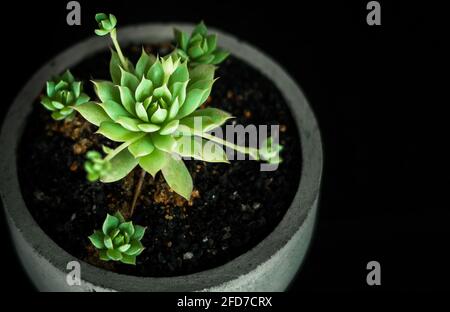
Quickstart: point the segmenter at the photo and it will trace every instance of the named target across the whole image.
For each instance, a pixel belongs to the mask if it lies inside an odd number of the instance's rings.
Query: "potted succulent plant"
[[[42,290],[194,291],[199,290],[284,290],[299,268],[310,240],[318,198],[322,161],[321,142],[315,119],[302,93],[286,73],[261,53],[229,36],[222,35],[219,49],[216,34],[210,33],[203,22],[194,27],[178,25],[170,38],[171,27],[163,25],[134,26],[123,30],[119,45],[115,15],[99,13],[94,17],[100,27],[94,31],[100,37],[109,36],[114,46],[107,52],[108,41],[98,37],[83,42],[57,57],[34,76],[14,102],[2,129],[1,144],[13,147],[0,153],[4,177],[0,189],[12,235],[24,267],[37,287]],[[258,130],[256,144],[235,143],[236,128],[243,130],[244,139],[252,134],[250,126],[256,124],[266,131],[270,125],[272,137]],[[67,283],[67,262],[80,262],[80,283]],[[232,138],[228,136],[229,128],[234,130]],[[222,130],[228,134],[224,140]]]

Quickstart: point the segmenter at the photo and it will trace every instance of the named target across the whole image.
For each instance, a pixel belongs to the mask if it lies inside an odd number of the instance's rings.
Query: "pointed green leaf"
[[[137,137],[142,135],[141,133],[135,132],[130,131],[122,127],[121,125],[114,122],[107,121],[101,123],[99,128],[96,132],[103,135],[109,139],[116,142],[123,142],[131,140]]]
[[[102,228],[103,234],[107,235],[113,230],[118,227],[119,223],[119,219],[114,216],[113,216],[108,213],[103,224]]]
[[[135,114],[135,107],[134,109],[135,104],[135,100],[133,95],[131,91],[128,87],[120,86],[118,86],[120,97],[121,102],[122,104],[129,113],[133,115]]]
[[[184,103],[181,107],[178,113],[177,118],[180,119],[191,114],[193,112],[202,104],[203,104],[202,99],[207,91],[208,90],[193,89],[188,92]]]
[[[148,115],[143,103],[141,102],[137,102],[135,106],[136,113],[138,117],[138,118],[145,122],[148,122],[149,120]]]
[[[76,105],[78,105],[83,104],[89,101],[90,99],[90,98],[87,94],[83,93],[81,93],[79,97],[76,99],[75,104]]]
[[[103,36],[108,34],[109,32],[109,31],[101,29],[96,29],[94,30],[95,34],[97,34],[99,36]]]
[[[193,59],[195,59],[203,55],[204,53],[203,49],[201,48],[200,44],[192,45],[187,51],[189,56]]]
[[[215,50],[217,46],[217,35],[215,34],[210,34],[212,35],[208,35],[206,39],[208,45],[208,49],[207,52],[209,53]]]
[[[128,250],[131,246],[131,244],[124,244],[117,248],[119,251],[123,253],[124,252]]]
[[[149,133],[155,132],[159,130],[160,128],[160,126],[152,124],[139,124],[138,127],[141,131]]]
[[[95,91],[101,102],[104,102],[108,100],[112,100],[116,102],[120,102],[120,97],[118,89],[115,86],[112,82],[106,81],[92,81],[94,85],[95,89]]]
[[[176,131],[179,124],[179,120],[172,120],[164,126],[163,127],[159,133],[161,135],[168,135],[173,133]]]
[[[99,249],[103,249],[105,248],[104,241],[104,234],[100,231],[96,230],[92,235],[88,237],[91,242],[95,247]]]
[[[206,54],[200,57],[195,60],[196,63],[207,64],[211,64],[211,61],[212,63],[214,59],[214,55],[212,54]]]
[[[179,65],[175,71],[172,74],[169,79],[168,84],[170,86],[177,82],[185,82],[189,80],[189,74],[187,64],[185,61],[183,64]]]
[[[177,29],[174,29],[174,36],[177,42],[179,48],[183,49],[181,50],[186,50],[189,42],[189,38],[188,34]]]
[[[208,132],[222,125],[228,120],[232,118],[233,118],[229,113],[219,109],[215,108],[206,108],[204,109],[199,109],[193,112],[189,117],[208,117],[211,119],[207,120],[210,124],[205,124],[203,130],[204,132]]]
[[[110,237],[107,235],[104,236],[104,241],[103,241],[106,248],[113,248],[113,243],[111,237]]]
[[[220,50],[214,52],[214,60],[210,63],[215,65],[220,63],[226,59],[229,55],[230,53],[226,51]]]
[[[130,89],[132,91],[130,92],[134,92],[139,84],[139,80],[138,79],[135,75],[128,72],[120,68],[121,70],[121,86],[124,86]]]
[[[114,213],[114,215],[117,219],[118,217],[119,223],[121,223],[125,222],[125,220],[123,216],[120,212],[121,211],[116,211],[118,212]]]
[[[162,85],[164,77],[164,71],[161,63],[159,59],[157,59],[150,68],[147,74],[146,78],[152,81],[154,89]]]
[[[175,159],[174,157],[170,156],[165,166],[161,168],[162,173],[166,181],[171,189],[183,197],[188,200],[190,199],[193,187],[193,182],[190,174],[184,163],[181,159]]]
[[[122,259],[120,261],[125,264],[135,265],[136,263],[136,256],[131,256],[124,253],[124,254],[121,255],[123,256]]]
[[[130,222],[125,222],[119,225],[119,229],[123,232],[126,232],[130,237],[133,236],[134,232],[134,227],[132,221],[128,221]]]
[[[175,139],[171,136],[167,135],[160,135],[156,133],[151,133],[151,136],[153,144],[160,150],[171,153],[175,148],[177,143]]]
[[[55,111],[56,109],[53,105],[51,100],[47,96],[43,96],[41,100],[41,104],[47,109],[51,111]]]
[[[107,252],[108,257],[112,260],[113,260],[117,261],[122,259],[122,253],[120,251],[112,249],[108,249]]]
[[[119,118],[121,116],[127,117],[131,117],[131,114],[120,104],[116,102],[111,100],[108,100],[99,104],[108,115],[111,119],[115,120]]]
[[[200,80],[214,80],[214,76],[215,68],[213,65],[207,64],[200,64],[192,69],[189,73],[190,79],[190,84],[192,84]]]
[[[131,172],[136,166],[138,162],[134,157],[127,149],[123,149],[118,155],[111,159],[111,166],[115,170],[111,170],[101,178],[101,181],[105,183],[115,182],[123,178]]]
[[[99,250],[99,258],[104,261],[108,261],[112,260],[107,256],[107,250]]]
[[[53,108],[54,106],[56,109],[60,109],[64,108],[64,105],[61,103],[57,101],[52,101]]]
[[[140,132],[140,130],[138,127],[139,124],[143,122],[142,121],[137,119],[128,117],[120,116],[115,121],[121,125],[124,128],[130,131],[136,132]]]
[[[135,71],[138,78],[140,79],[145,76],[145,75],[156,60],[155,56],[153,55],[148,55],[143,47],[142,50],[141,55],[136,65],[136,69]]]
[[[128,148],[131,153],[135,158],[142,157],[148,155],[152,153],[155,147],[154,146],[149,135],[145,136],[131,144]]]
[[[158,107],[156,111],[153,114],[150,119],[152,123],[158,124],[164,122],[166,118],[168,113],[167,110],[162,108]]]
[[[166,164],[168,157],[172,157],[168,154],[160,150],[156,149],[149,155],[144,157],[139,158],[139,164],[143,169],[149,173],[154,177],[155,177],[156,173]]]
[[[75,97],[78,98],[80,96],[81,92],[81,81],[75,81],[77,82],[73,82],[71,86],[72,88],[72,92],[73,92]]]
[[[116,228],[112,230],[109,234],[109,235],[111,238],[111,239],[115,240],[115,239],[120,232],[120,229],[118,228]],[[120,224],[120,220],[119,218],[119,222]]]
[[[87,121],[97,126],[104,122],[110,122],[111,120],[109,116],[108,116],[100,105],[94,102],[87,102],[82,104],[74,106],[72,108],[79,112]]]
[[[47,81],[46,86],[46,90],[48,98],[49,97],[53,97],[53,96],[55,92],[55,82],[53,81]]]
[[[173,98],[177,98],[179,102],[179,106],[181,107],[185,101],[186,97],[187,88],[188,82],[176,82],[170,87],[170,91],[172,95]]]
[[[200,34],[202,36],[206,36],[207,34],[207,28],[203,21],[202,21],[198,24],[197,24],[192,33],[193,35]]]
[[[130,255],[136,255],[140,253],[144,248],[141,242],[134,240],[133,240],[130,247],[125,253],[125,254]]]
[[[175,99],[172,104],[169,110],[169,114],[167,118],[169,120],[171,120],[175,118],[178,112],[180,107],[179,103],[178,98],[175,98]]]
[[[153,90],[153,83],[149,80],[144,77],[142,77],[142,79],[137,88],[136,87],[135,97],[136,101],[141,102],[142,102],[152,94]]]
[[[139,225],[136,225],[134,226],[135,230],[134,235],[132,237],[133,241],[134,240],[140,241],[143,237],[145,233],[146,229],[147,228]]]
[[[155,89],[154,89],[153,93],[153,97],[159,98],[163,98],[164,100],[169,101],[171,100],[172,96],[169,89],[168,89],[167,85],[162,85],[162,86]]]
[[[66,89],[67,89],[68,85],[69,84],[65,81],[61,80],[55,85],[55,91],[60,91]]]

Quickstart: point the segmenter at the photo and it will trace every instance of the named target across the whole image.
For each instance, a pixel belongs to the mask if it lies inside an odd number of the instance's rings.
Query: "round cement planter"
[[[222,266],[206,271],[184,276],[158,278],[138,277],[118,274],[95,267],[73,257],[54,243],[39,227],[28,211],[21,194],[17,173],[16,152],[26,120],[27,115],[31,112],[33,101],[37,97],[48,78],[73,66],[91,54],[107,49],[110,43],[107,37],[94,37],[77,44],[60,54],[39,70],[26,84],[13,103],[5,119],[0,138],[0,171],[2,175],[0,182],[0,191],[7,219],[16,249],[25,269],[37,288],[44,291],[282,291],[286,289],[300,267],[310,242],[315,220],[322,169],[322,145],[316,120],[301,90],[283,69],[268,57],[249,45],[219,31],[212,30],[218,34],[221,46],[258,69],[275,83],[287,101],[298,127],[301,140],[303,164],[299,188],[291,205],[281,222],[269,236],[252,249]],[[192,25],[171,25],[149,24],[127,27],[119,30],[120,44],[163,42],[170,40],[173,26],[191,32]],[[67,264],[72,261],[78,261],[81,266],[81,285],[69,286],[65,279],[68,273]]]

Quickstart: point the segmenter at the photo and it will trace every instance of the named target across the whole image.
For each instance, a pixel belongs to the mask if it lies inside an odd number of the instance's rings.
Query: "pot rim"
[[[221,266],[191,274],[171,277],[143,277],[121,274],[96,267],[72,256],[48,237],[35,221],[28,210],[22,197],[17,172],[16,153],[25,124],[25,120],[32,108],[33,101],[39,94],[47,79],[74,65],[90,55],[109,47],[109,38],[101,37],[90,37],[70,47],[55,57],[37,71],[18,94],[5,117],[0,135],[0,169],[4,177],[0,181],[0,193],[7,216],[13,225],[40,256],[44,258],[59,270],[65,273],[67,262],[75,260],[81,264],[81,276],[84,282],[96,287],[113,290],[152,291],[183,291],[202,290],[226,283],[247,274],[269,259],[288,243],[292,236],[299,230],[312,207],[317,203],[323,166],[322,144],[316,119],[301,89],[281,66],[259,50],[229,34],[211,27],[211,31],[218,34],[219,45],[258,70],[272,81],[280,91],[285,99],[298,128],[303,160],[299,185],[294,199],[280,222],[270,234],[251,249]],[[195,25],[184,23],[148,23],[121,27],[118,32],[119,39],[122,44],[149,42],[164,42],[171,38],[173,27],[190,32]]]

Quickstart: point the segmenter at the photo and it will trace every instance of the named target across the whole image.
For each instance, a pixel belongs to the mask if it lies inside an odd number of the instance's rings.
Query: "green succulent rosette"
[[[102,13],[98,13],[95,15],[95,19],[98,24],[99,29],[96,29],[95,32],[97,35],[102,36],[106,35],[112,32],[115,28],[117,24],[117,20],[115,16],[112,14],[106,15],[108,14]]]
[[[117,54],[113,51],[110,65],[111,81],[93,81],[99,102],[89,102],[73,107],[86,119],[99,127],[97,132],[113,141],[122,143],[116,149],[109,151],[105,159],[110,162],[113,169],[99,177],[102,182],[113,182],[123,178],[138,165],[154,177],[160,170],[168,184],[175,192],[189,200],[193,186],[192,179],[182,159],[174,156],[190,157],[211,162],[228,162],[225,152],[220,146],[203,138],[208,136],[207,132],[221,125],[231,117],[228,113],[214,108],[199,109],[209,96],[214,80],[214,65],[201,65],[189,70],[185,61],[173,54],[163,58],[150,55],[143,51],[135,67],[130,64],[129,71],[123,69]]]
[[[136,257],[140,255],[144,249],[141,240],[145,233],[146,228],[139,225],[134,225],[132,221],[126,222],[120,212],[116,212],[113,216],[108,214],[104,222],[101,230],[96,230],[92,235],[88,237],[91,242],[99,252],[100,259],[106,261],[120,261],[121,263],[136,265]]]
[[[46,83],[46,94],[41,99],[41,104],[48,110],[52,112],[51,117],[56,120],[61,120],[67,118],[69,119],[73,117],[75,113],[73,107],[85,103],[89,101],[89,96],[82,92],[82,85],[81,81],[76,81],[68,69],[63,75],[54,78]]]
[[[270,164],[278,164],[282,162],[282,158],[281,158],[280,154],[283,149],[283,146],[278,143],[275,142],[273,137],[269,137],[268,139],[263,141],[258,151],[259,156],[260,160],[266,161]]]
[[[97,151],[92,150],[87,152],[86,155],[87,160],[84,164],[84,168],[87,173],[87,179],[92,182],[99,180],[103,176],[107,174],[111,169],[111,163],[103,158],[101,154]],[[110,149],[105,149],[108,151]]]
[[[174,33],[177,44],[177,54],[185,60],[189,60],[191,66],[195,66],[199,64],[211,64],[215,65],[220,63],[226,59],[229,55],[229,52],[217,48],[217,34],[209,34],[206,26],[202,20],[194,29],[190,37],[188,34],[177,29],[174,29]]]

